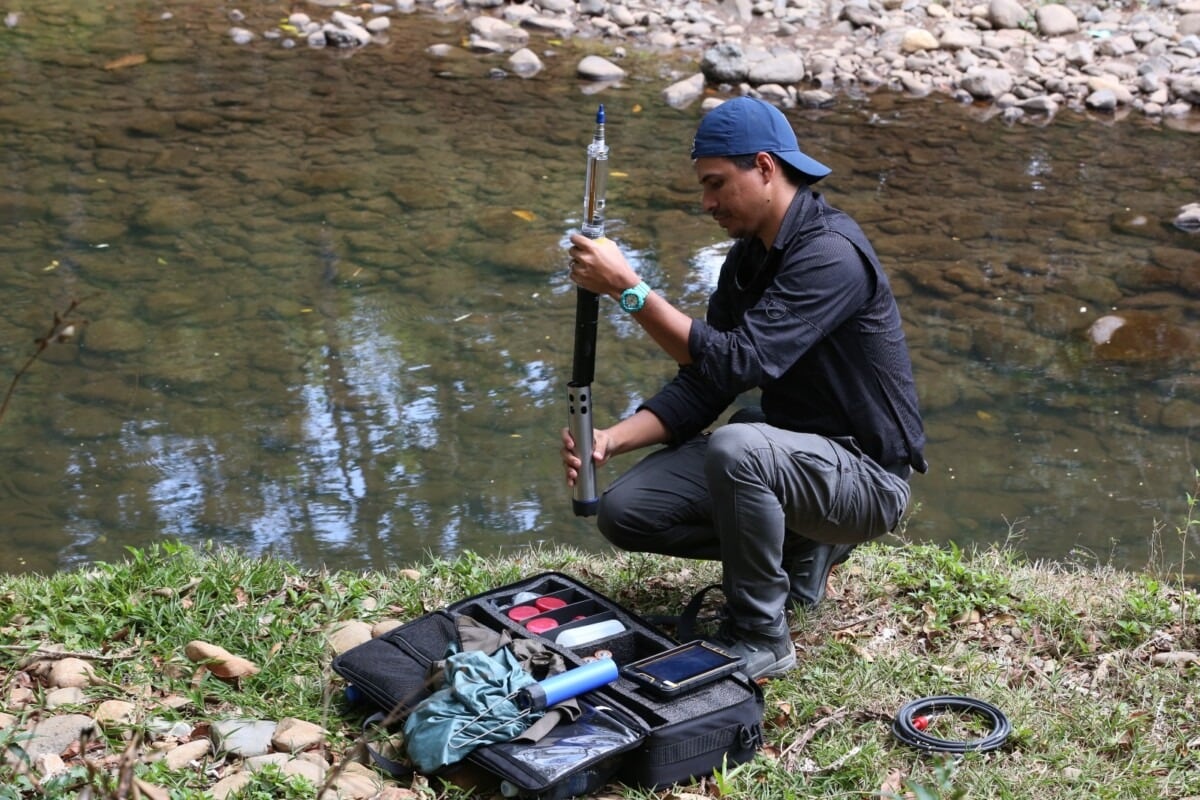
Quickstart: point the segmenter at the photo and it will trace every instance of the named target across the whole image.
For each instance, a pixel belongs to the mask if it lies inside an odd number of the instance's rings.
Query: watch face
[[[623,310],[630,312],[635,312],[641,310],[644,306],[646,297],[649,293],[649,289],[643,282],[622,292],[619,302]]]

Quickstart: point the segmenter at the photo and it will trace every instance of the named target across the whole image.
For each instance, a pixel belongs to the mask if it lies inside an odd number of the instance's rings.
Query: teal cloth
[[[445,661],[443,686],[415,708],[405,722],[403,730],[408,757],[421,772],[429,772],[462,759],[478,746],[512,740],[541,716],[541,712],[522,713],[513,699],[521,688],[536,683],[507,646],[491,654],[476,650],[452,654]]]

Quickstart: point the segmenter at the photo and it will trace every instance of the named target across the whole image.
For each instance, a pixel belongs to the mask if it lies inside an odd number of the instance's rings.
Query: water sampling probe
[[[580,287],[576,290],[576,316],[572,373],[568,388],[568,416],[569,428],[581,464],[573,489],[573,511],[578,516],[595,515],[599,503],[595,465],[593,459],[593,403],[591,385],[594,379],[599,299],[597,294]],[[605,198],[609,149],[605,141],[605,111],[602,103],[597,110],[593,139],[587,148],[587,165],[582,223],[582,235],[594,240],[603,239],[605,230]]]

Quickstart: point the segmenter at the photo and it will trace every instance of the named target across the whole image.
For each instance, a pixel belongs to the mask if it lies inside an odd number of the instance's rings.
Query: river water
[[[602,549],[591,521],[574,518],[556,457],[572,354],[574,288],[565,278],[564,239],[579,223],[586,147],[597,102],[606,103],[612,152],[608,231],[661,293],[698,315],[728,243],[701,211],[687,153],[700,108],[664,108],[658,96],[672,68],[633,53],[626,83],[600,91],[573,78],[579,53],[539,43],[548,68],[532,79],[494,77],[502,57],[427,54],[429,43],[460,44],[466,23],[419,14],[394,19],[389,41],[349,53],[229,42],[225,12],[181,3],[70,4],[49,0],[0,31],[0,390],[13,389],[0,429],[0,570],[53,572],[166,540],[212,542],[343,570],[556,542]],[[1182,205],[1200,200],[1197,134],[1138,121],[1060,116],[1049,125],[1015,124],[948,101],[875,94],[820,111],[788,111],[806,149],[835,169],[822,188],[833,203],[858,217],[884,259],[902,306],[929,435],[930,474],[916,478],[908,538],[984,545],[1013,537],[1033,558],[1084,559],[1135,567],[1179,558],[1187,492],[1195,492],[1200,385],[1200,240],[1169,225]],[[602,307],[595,392],[597,425],[628,412],[672,374],[670,362],[607,300]],[[1092,343],[1088,328],[1107,314],[1125,321],[1105,346]],[[601,486],[633,461],[629,455],[600,472]]]

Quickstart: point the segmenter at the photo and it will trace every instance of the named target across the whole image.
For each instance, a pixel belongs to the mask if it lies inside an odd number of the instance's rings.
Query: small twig
[[[784,762],[792,758],[801,750],[823,729],[844,720],[848,713],[846,707],[841,707],[816,722],[803,732],[786,748],[779,754],[779,761]]]
[[[2,421],[18,382],[26,373],[49,345],[55,342],[61,343],[68,341],[78,333],[76,325],[84,321],[73,319],[71,315],[86,298],[72,300],[62,315],[55,310],[52,323],[46,334],[34,340],[36,347],[34,351],[15,374],[0,404],[0,421]]]
[[[884,618],[888,615],[886,611],[881,611],[876,613],[864,616],[833,626],[833,631],[842,631]]]
[[[135,767],[138,761],[142,739],[140,733],[135,733],[128,745],[120,757],[117,771],[118,783],[114,796],[118,800],[127,800],[140,796],[135,787]]]
[[[801,767],[798,771],[808,774],[814,774],[832,772],[839,770],[843,765],[858,754],[862,749],[862,745],[856,745],[848,751],[829,764],[824,766]]]
[[[0,645],[0,651],[22,654],[29,658],[34,658],[46,660],[54,660],[68,658],[77,658],[90,661],[113,662],[125,660],[138,657],[140,653],[139,647],[132,647],[114,654],[102,654],[64,651],[34,646],[31,650],[28,646],[18,645]]]

